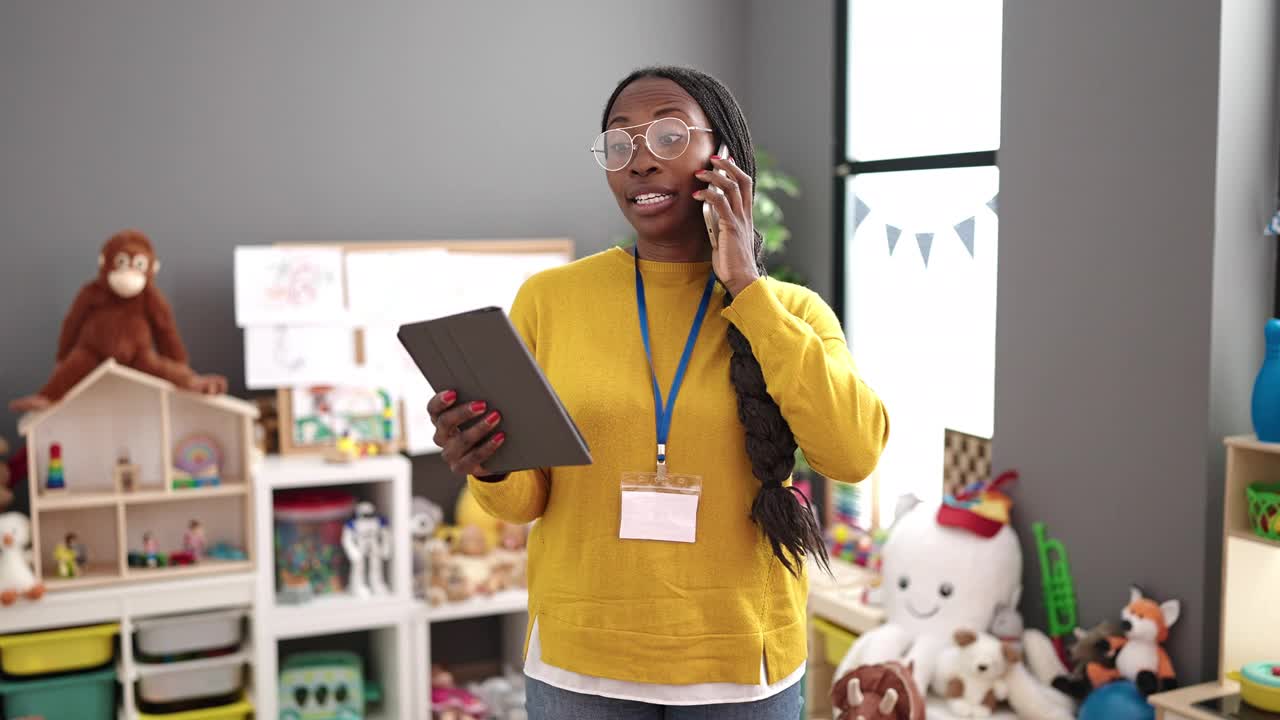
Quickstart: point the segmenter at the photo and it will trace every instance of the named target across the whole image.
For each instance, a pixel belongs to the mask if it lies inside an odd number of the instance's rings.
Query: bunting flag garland
[[[971,215],[951,227],[959,239],[970,257],[975,258],[976,243],[977,215]],[[927,268],[936,232],[914,232],[915,240]],[[855,196],[852,223],[855,232],[872,213],[872,209],[860,198]],[[904,228],[884,223],[889,255],[894,255]],[[1268,234],[1280,236],[1280,211],[1268,227]],[[998,192],[984,204],[993,214],[998,216]]]
[[[974,216],[969,218],[954,226],[955,231],[960,238],[971,258],[974,257],[974,242],[975,220]]]
[[[888,243],[889,254],[892,255],[902,231],[901,229],[891,225],[886,225],[886,232]]]
[[[859,198],[855,196],[854,221],[854,231],[858,228],[870,212],[870,208]]]
[[[927,267],[934,234],[932,233],[916,233],[917,240],[925,266]]]

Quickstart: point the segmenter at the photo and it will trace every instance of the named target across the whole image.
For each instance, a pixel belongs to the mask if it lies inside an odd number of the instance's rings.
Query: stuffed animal
[[[1122,612],[1121,635],[1107,637],[1109,660],[1090,662],[1085,670],[1094,688],[1121,678],[1132,680],[1143,695],[1176,688],[1176,677],[1172,663],[1163,645],[1167,640],[1169,630],[1180,616],[1180,602],[1175,599],[1158,604],[1145,596],[1139,588],[1131,587],[1129,603]]]
[[[954,715],[961,717],[989,717],[999,704],[1009,698],[1007,676],[1012,667],[1021,662],[1021,654],[1017,648],[988,633],[979,633],[962,628],[954,634],[954,647],[945,652],[939,661],[939,672],[935,673],[934,692],[948,698],[948,707]]]
[[[423,589],[423,594],[431,606],[438,606],[448,601],[448,577],[450,570],[449,561],[450,557],[447,544],[438,537],[427,540],[424,549],[426,569],[424,574],[426,578]]]
[[[13,478],[11,474],[9,466],[4,457],[9,451],[9,447],[7,441],[2,437],[0,437],[0,511],[7,509],[12,503],[13,499],[12,482]]]
[[[5,606],[11,605],[20,597],[36,601],[43,596],[45,588],[42,583],[37,582],[31,566],[31,551],[28,547],[30,540],[30,522],[26,516],[17,512],[7,512],[0,515],[0,602]]]
[[[527,587],[527,559],[526,550],[528,526],[503,522],[500,527],[499,543],[493,552],[494,560],[493,570],[494,578],[493,585],[496,590]]]
[[[858,637],[835,673],[839,678],[854,667],[897,661],[912,665],[914,679],[922,696],[927,695],[941,651],[953,645],[954,632],[964,628],[990,629],[1000,608],[1015,607],[1021,586],[1022,556],[1017,535],[1007,522],[994,526],[986,521],[967,528],[965,508],[953,507],[944,514],[938,505],[925,505],[909,495],[899,503],[894,523],[882,549],[883,581],[878,591],[887,618],[884,624]],[[1048,685],[1049,679],[1061,671],[1060,665],[1047,674],[1020,662],[1010,672],[1010,707],[1025,720],[1064,720],[1074,717],[1074,701]],[[969,513],[987,512],[987,508],[969,506]]]
[[[1074,628],[1073,637],[1067,649],[1068,656],[1071,666],[1069,673],[1060,675],[1054,678],[1052,683],[1055,688],[1078,699],[1084,699],[1093,687],[1085,670],[1090,663],[1103,663],[1110,654],[1108,638],[1120,635],[1122,631],[1120,624],[1112,621],[1105,621],[1090,629]]]
[[[65,393],[106,360],[114,359],[121,364],[165,379],[182,389],[209,394],[226,392],[227,382],[223,376],[197,374],[189,367],[187,351],[178,332],[171,306],[153,281],[160,265],[149,239],[138,230],[123,230],[107,240],[98,258],[98,276],[81,289],[63,321],[56,356],[56,365],[46,385],[35,394],[11,401],[9,408],[17,413],[41,409],[61,399]]]
[[[925,702],[912,675],[912,666],[890,661],[882,664],[861,666],[844,673],[832,687],[831,697],[837,720],[926,720]]]
[[[468,691],[456,686],[453,675],[441,666],[433,665],[431,669],[431,699],[433,720],[480,720],[489,717],[489,710],[484,702]]]

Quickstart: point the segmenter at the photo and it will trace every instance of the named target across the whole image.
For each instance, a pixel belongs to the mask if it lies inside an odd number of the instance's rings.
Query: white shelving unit
[[[416,710],[427,694],[421,691],[426,675],[414,661],[419,645],[415,639],[415,621],[422,608],[413,596],[410,534],[411,466],[405,457],[397,455],[369,458],[346,464],[328,463],[319,456],[296,455],[266,457],[258,471],[256,531],[260,561],[257,582],[254,645],[257,651],[254,666],[258,718],[274,718],[279,716],[277,690],[281,641],[367,631],[371,638],[368,670],[382,686],[383,699],[373,718],[415,718],[424,716]],[[387,570],[390,595],[368,598],[341,595],[322,596],[304,604],[278,604],[276,600],[273,495],[278,490],[341,486],[373,501],[388,523],[394,543]]]
[[[256,579],[252,572],[71,591],[49,595],[37,602],[21,602],[0,612],[0,635],[111,622],[120,624],[120,640],[116,666],[118,678],[123,690],[118,715],[123,720],[136,720],[137,712],[133,681],[138,677],[139,663],[135,662],[131,639],[135,620],[148,617],[198,612],[233,607],[249,607],[254,603]]]

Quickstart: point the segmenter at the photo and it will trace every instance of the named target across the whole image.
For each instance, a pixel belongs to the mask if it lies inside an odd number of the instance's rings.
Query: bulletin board
[[[516,290],[531,274],[574,260],[574,242],[568,238],[324,243],[294,243],[237,248],[237,322],[245,331],[246,379],[250,389],[276,389],[281,454],[319,452],[331,446],[334,429],[303,414],[321,398],[338,406],[366,408],[344,414],[342,425],[360,439],[377,440],[386,448],[418,454],[435,448],[424,434],[430,423],[424,407],[432,392],[394,336],[399,325],[487,306],[498,306],[509,312]],[[376,413],[367,411],[381,401]]]

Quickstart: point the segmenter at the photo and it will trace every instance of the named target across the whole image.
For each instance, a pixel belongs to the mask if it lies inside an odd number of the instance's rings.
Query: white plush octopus
[[[887,617],[885,624],[860,636],[841,663],[835,678],[858,666],[894,661],[912,664],[921,695],[927,695],[934,675],[948,671],[938,663],[946,661],[956,630],[963,628],[990,629],[997,614],[1014,609],[1021,591],[1022,556],[1016,532],[1007,524],[989,539],[962,529],[944,526],[937,522],[938,505],[924,505],[909,495],[899,503],[895,521],[882,552],[884,580],[877,592]],[[1023,634],[1028,663],[1036,667],[1034,676],[1022,663],[1011,670],[1009,703],[1018,716],[1027,720],[1063,720],[1074,717],[1072,701],[1047,685],[1054,672],[1062,669],[1046,636],[1034,631]],[[929,716],[936,714],[931,704]]]

